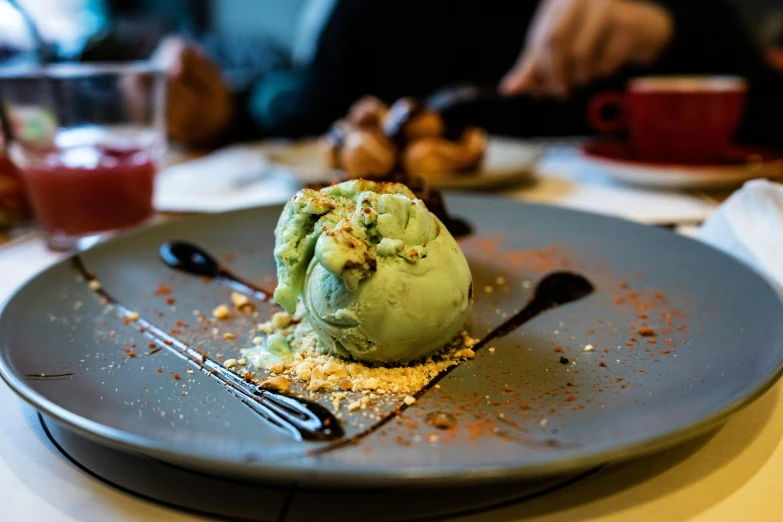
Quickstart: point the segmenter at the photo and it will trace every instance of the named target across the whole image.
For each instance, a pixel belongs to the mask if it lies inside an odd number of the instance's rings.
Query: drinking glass
[[[9,153],[27,188],[37,220],[45,232],[48,245],[55,250],[73,249],[86,239],[90,240],[144,223],[152,216],[154,179],[158,164],[165,150],[165,127],[164,114],[165,76],[146,62],[100,64],[66,64],[0,69],[0,97],[2,101],[3,131],[10,142]]]

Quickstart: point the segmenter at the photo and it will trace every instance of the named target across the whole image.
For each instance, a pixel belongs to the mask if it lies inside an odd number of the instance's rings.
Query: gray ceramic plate
[[[475,304],[469,327],[480,338],[527,302],[535,282],[548,272],[564,269],[584,273],[597,287],[593,295],[546,313],[476,354],[390,423],[353,445],[313,455],[327,443],[297,442],[269,426],[210,377],[164,349],[149,355],[148,338],[102,303],[67,260],[34,278],[7,303],[0,319],[0,371],[12,388],[37,408],[64,425],[99,442],[212,473],[255,479],[290,479],[333,484],[452,483],[562,473],[658,450],[703,433],[761,394],[780,375],[783,364],[783,308],[780,297],[766,281],[740,263],[708,247],[665,231],[610,218],[493,198],[455,196],[448,199],[453,212],[473,222],[477,233],[461,241],[475,279]],[[178,238],[201,244],[240,276],[264,285],[273,284],[272,233],[280,208],[268,207],[172,222],[99,245],[80,256],[86,266],[119,301],[193,346],[227,358],[249,343],[259,318],[243,315],[221,323],[198,323],[193,310],[207,312],[230,299],[230,288],[170,270],[157,257],[162,242]],[[436,410],[457,417],[456,427],[443,432],[427,424],[426,415]],[[343,418],[349,436],[372,424],[359,411]],[[237,335],[235,340],[222,340],[226,331]],[[261,317],[273,310],[260,304]],[[61,378],[37,379],[41,373]]]

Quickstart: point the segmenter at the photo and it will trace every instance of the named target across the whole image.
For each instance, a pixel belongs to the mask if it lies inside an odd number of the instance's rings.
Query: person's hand
[[[612,75],[625,65],[632,64],[646,65],[654,62],[672,38],[673,22],[670,13],[661,5],[642,0],[542,0],[528,32],[525,48],[516,64],[502,80],[500,87],[503,94],[528,94],[536,96],[566,96],[575,85],[584,85],[595,79]]]
[[[227,127],[232,115],[231,94],[219,68],[209,59],[201,49],[175,36],[164,40],[156,51],[153,59],[165,69],[167,77],[167,127],[171,138],[193,144],[203,143],[214,138]]]

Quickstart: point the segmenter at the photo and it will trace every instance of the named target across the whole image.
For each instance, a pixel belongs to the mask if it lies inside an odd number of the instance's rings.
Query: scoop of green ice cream
[[[388,363],[408,362],[425,356],[441,348],[458,333],[467,318],[472,298],[472,279],[467,262],[459,246],[445,227],[404,185],[353,180],[317,191],[304,189],[287,203],[276,229],[275,256],[279,280],[274,299],[292,313],[298,298],[302,298],[307,318],[326,351],[362,361]]]

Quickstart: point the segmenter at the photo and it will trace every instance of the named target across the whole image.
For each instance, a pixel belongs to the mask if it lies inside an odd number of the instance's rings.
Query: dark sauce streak
[[[137,317],[135,322],[147,337],[156,344],[159,349],[164,349],[186,360],[214,379],[218,381],[230,392],[261,417],[277,428],[299,441],[323,442],[338,439],[344,436],[344,431],[338,419],[326,408],[312,401],[296,397],[275,393],[246,382],[239,376],[177,339],[168,334],[142,317]],[[101,287],[94,291],[114,306],[118,314],[129,319],[132,312],[120,303]],[[88,282],[95,277],[87,271],[80,257],[76,255],[72,260],[75,268]]]
[[[554,308],[585,297],[594,291],[594,286],[583,276],[568,272],[558,272],[547,275],[539,282],[530,301],[524,308],[508,319],[479,342],[473,349],[477,350],[493,340],[507,335],[522,325],[548,309]]]
[[[74,377],[74,373],[70,373],[48,374],[43,373],[35,374],[25,374],[24,377],[31,380],[55,380],[70,379]]]
[[[568,272],[555,272],[546,276],[537,284],[532,297],[526,306],[492,331],[472,348],[475,352],[494,340],[507,335],[543,312],[585,297],[594,291],[594,286],[583,276]],[[311,451],[311,455],[317,455],[355,444],[360,440],[377,431],[403,413],[409,406],[403,403],[398,409],[363,431],[349,438],[341,440],[320,449]],[[414,395],[417,400],[429,391],[440,381],[460,365],[456,365],[445,369],[438,374],[424,387]]]
[[[162,260],[171,268],[194,275],[210,278],[216,282],[228,286],[241,293],[252,296],[260,300],[268,300],[273,293],[240,278],[219,264],[216,259],[201,248],[193,244],[182,241],[172,241],[161,244],[159,251]]]

